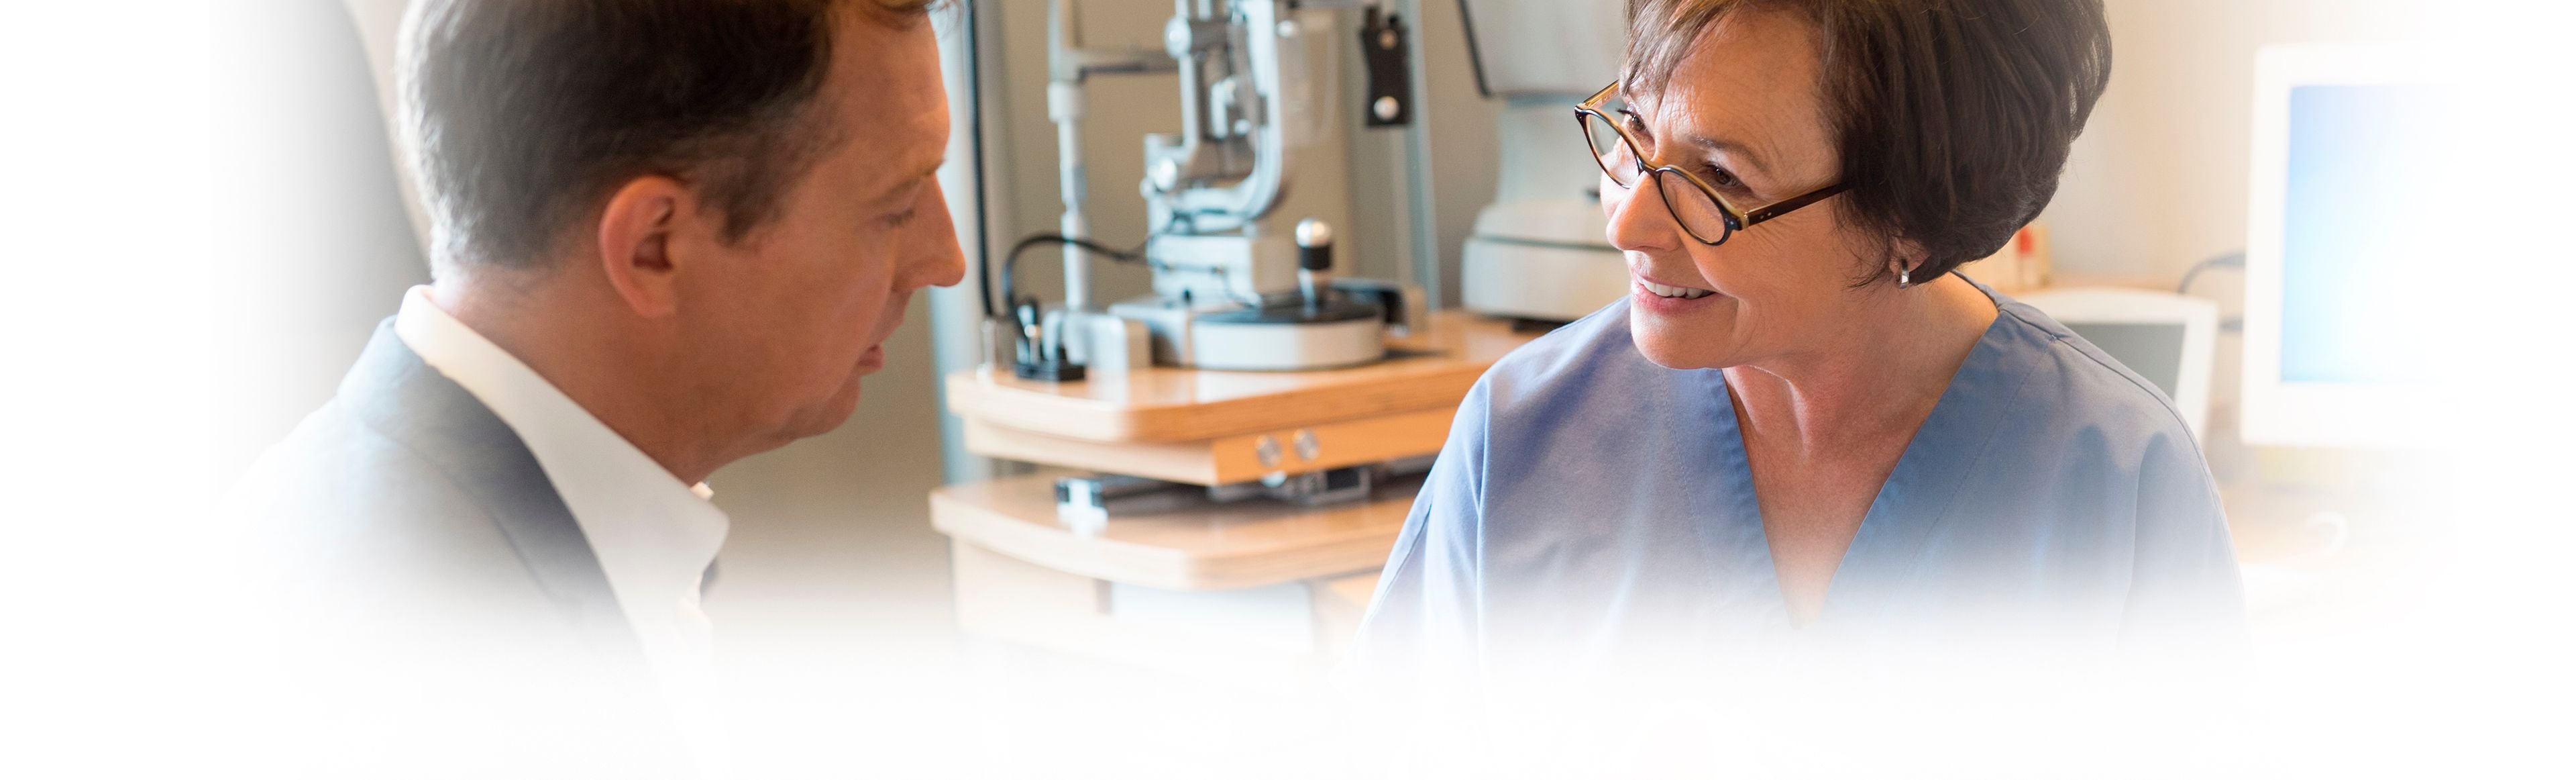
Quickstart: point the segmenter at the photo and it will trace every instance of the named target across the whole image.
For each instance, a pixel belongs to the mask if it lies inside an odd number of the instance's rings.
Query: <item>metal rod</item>
[[[1063,208],[1058,231],[1069,238],[1080,240],[1091,237],[1084,207],[1087,186],[1080,127],[1085,110],[1082,91],[1083,70],[1078,28],[1078,13],[1073,0],[1055,0],[1050,7],[1050,52],[1049,115],[1058,130],[1060,196]],[[1066,309],[1080,312],[1088,308],[1088,264],[1086,252],[1077,244],[1068,242],[1062,248],[1063,282]]]
[[[1431,112],[1426,98],[1429,94],[1424,20],[1419,0],[1393,0],[1398,11],[1414,22],[1409,26],[1411,58],[1408,65],[1413,82],[1414,98],[1412,121],[1403,131],[1404,166],[1411,197],[1408,210],[1416,227],[1412,234],[1417,284],[1425,292],[1425,311],[1435,311],[1447,307],[1445,265],[1442,255],[1430,154]]]

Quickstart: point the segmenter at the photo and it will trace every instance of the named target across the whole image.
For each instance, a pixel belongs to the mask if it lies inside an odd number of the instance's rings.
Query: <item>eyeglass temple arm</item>
[[[1766,221],[1840,193],[1848,189],[1848,184],[1836,182],[1836,184],[1746,213],[1743,219],[1743,226],[1747,227]]]

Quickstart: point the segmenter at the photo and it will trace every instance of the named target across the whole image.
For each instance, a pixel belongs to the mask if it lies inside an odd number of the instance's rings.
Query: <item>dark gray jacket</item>
[[[333,398],[257,462],[229,497],[229,513],[251,543],[261,627],[277,639],[287,697],[327,716],[307,744],[280,746],[329,769],[425,776],[505,775],[660,776],[687,768],[633,633],[583,532],[530,451],[504,422],[463,388],[429,366],[396,336],[390,318],[380,326]]]

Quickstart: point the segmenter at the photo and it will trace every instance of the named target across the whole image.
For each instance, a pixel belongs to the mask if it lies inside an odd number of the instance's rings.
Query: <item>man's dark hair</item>
[[[421,189],[437,223],[437,258],[513,269],[537,267],[576,221],[590,215],[614,189],[642,175],[663,174],[688,183],[725,216],[725,240],[738,240],[773,217],[779,198],[842,133],[816,99],[832,60],[835,14],[844,8],[897,24],[916,23],[928,0],[427,0],[411,20],[404,56],[404,123],[413,143]]]
[[[2100,0],[1629,0],[1630,41],[1623,87],[1632,95],[1659,95],[1703,31],[1728,12],[1756,5],[1801,13],[1820,32],[1823,98],[1848,191],[1837,200],[1845,219],[1880,236],[1914,242],[1927,255],[1910,277],[1925,282],[1999,250],[2052,199],[2073,142],[2109,81],[2111,37]],[[1861,284],[1892,277],[1883,258]]]

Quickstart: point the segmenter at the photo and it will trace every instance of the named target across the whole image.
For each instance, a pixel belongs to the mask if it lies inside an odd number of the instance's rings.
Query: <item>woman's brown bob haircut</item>
[[[1848,191],[1839,198],[1842,217],[1863,230],[1920,248],[1911,279],[1925,282],[1998,250],[2051,201],[2071,146],[2108,83],[2112,51],[2101,0],[1628,0],[1630,40],[1622,89],[1631,95],[1690,101],[1689,95],[1662,95],[1676,69],[1706,30],[1730,12],[1758,6],[1801,14],[1819,33],[1822,81],[1819,85]],[[1882,257],[1859,284],[1894,278]]]

